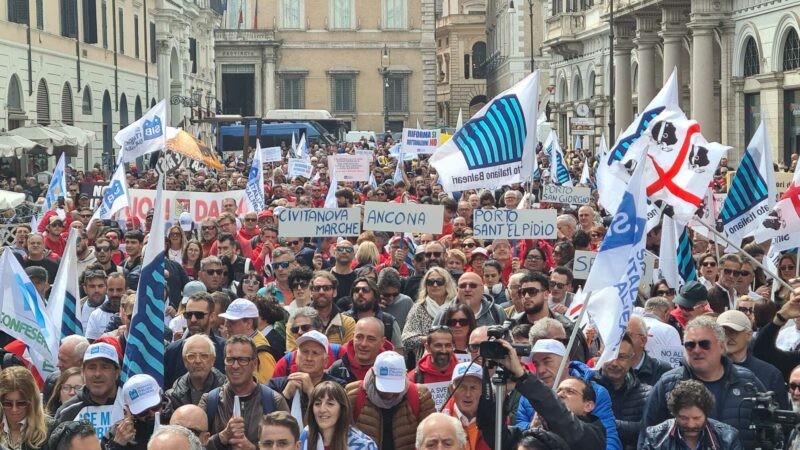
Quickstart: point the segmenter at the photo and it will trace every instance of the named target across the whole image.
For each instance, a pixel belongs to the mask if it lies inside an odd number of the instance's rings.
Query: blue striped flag
[[[683,226],[683,229],[678,238],[677,247],[677,256],[678,272],[684,284],[697,280],[697,269],[695,260],[692,255],[693,251],[693,248],[691,240],[688,234],[688,230],[686,226]]]
[[[61,338],[75,334],[83,335],[80,310],[78,276],[76,247],[80,232],[71,227],[65,249],[45,310],[55,324],[61,324]]]
[[[555,185],[566,186],[574,186],[568,170],[562,150],[558,142],[558,138],[555,131],[552,129],[544,145],[545,151],[550,159],[550,182]]]
[[[165,263],[164,235],[165,219],[162,179],[159,179],[155,203],[154,217],[148,242],[145,249],[141,275],[137,289],[136,298],[123,364],[121,377],[123,382],[131,376],[138,374],[146,374],[152,376],[160,385],[164,385],[164,357],[165,347],[163,337],[164,333],[165,289],[164,267]]]

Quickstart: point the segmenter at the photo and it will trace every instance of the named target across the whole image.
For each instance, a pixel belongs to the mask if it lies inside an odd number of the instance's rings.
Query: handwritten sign
[[[779,195],[784,193],[789,187],[793,178],[794,173],[788,172],[775,172],[776,191]],[[730,183],[727,185],[730,186]]]
[[[191,213],[193,222],[198,222],[207,217],[217,217],[223,210],[222,205],[223,199],[232,198],[238,203],[237,214],[243,214],[245,206],[243,201],[245,190],[236,190],[216,193],[202,192],[164,191],[163,196],[165,203],[165,219],[172,222],[176,222],[182,212],[187,211]],[[145,220],[147,212],[153,207],[156,194],[156,190],[130,189],[131,207],[129,213],[143,221]]]
[[[425,205],[409,203],[396,203],[366,202],[363,229],[377,231],[421,233],[429,233],[438,234],[442,232],[444,215],[444,207],[440,205]]]
[[[591,189],[587,187],[577,187],[561,186],[549,184],[544,184],[543,189],[542,202],[581,205],[589,203],[591,199]]]
[[[277,146],[273,147],[261,148],[262,158],[262,162],[266,163],[271,162],[278,162],[282,161],[282,154],[281,147]]]
[[[404,128],[402,136],[402,152],[405,154],[413,153],[428,154],[432,154],[439,145],[439,130],[429,130],[413,128]]]
[[[357,236],[361,233],[360,222],[360,210],[356,208],[287,208],[282,210],[278,216],[279,224],[278,231],[280,237],[295,237],[300,236],[309,237]]]
[[[474,237],[480,239],[553,239],[557,237],[556,220],[557,214],[555,209],[476,209],[473,213],[473,227]]]
[[[658,348],[652,352],[648,350],[648,354],[657,359],[668,363],[674,368],[679,367],[683,358],[684,350],[682,346],[664,346]]]
[[[335,155],[328,158],[330,169],[335,171],[336,180],[340,182],[357,181],[369,181],[370,171],[370,166],[372,162],[372,155]]]
[[[578,250],[576,250],[575,253],[573,265],[573,275],[575,279],[587,280],[591,268],[597,255],[597,252]]]
[[[288,176],[291,178],[301,176],[307,179],[310,179],[312,175],[313,167],[309,160],[298,158],[289,158],[288,165]]]
[[[444,406],[444,402],[447,397],[448,393],[449,382],[439,382],[437,383],[428,383],[424,384],[430,392],[435,405],[437,411],[441,411],[442,407]]]

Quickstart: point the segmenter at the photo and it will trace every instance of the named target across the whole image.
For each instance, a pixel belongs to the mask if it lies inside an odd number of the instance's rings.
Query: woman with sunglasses
[[[698,263],[699,275],[698,279],[707,289],[711,289],[715,284],[718,278],[719,272],[717,259],[714,254],[708,253],[704,253],[698,259]]]
[[[441,323],[452,329],[454,341],[454,350],[459,361],[464,361],[463,357],[469,358],[470,353],[468,344],[470,335],[477,326],[477,321],[474,313],[470,307],[466,304],[456,303],[445,309]]]
[[[795,278],[797,273],[796,258],[795,254],[788,253],[781,256],[777,265],[779,278],[788,283],[791,279]],[[781,287],[778,291],[774,293],[773,298],[774,301],[779,308],[788,301],[791,293],[785,286],[781,285]]]
[[[187,243],[186,237],[179,225],[173,225],[168,229],[166,246],[167,248],[168,258],[179,263],[183,263],[183,251]]]
[[[61,372],[52,390],[52,393],[46,404],[45,412],[53,418],[59,407],[75,396],[82,387],[84,383],[81,368],[79,367],[71,367]]]
[[[308,267],[298,267],[290,270],[287,280],[293,295],[293,300],[291,304],[284,306],[287,312],[290,316],[299,308],[311,305],[311,292],[309,288],[313,273]]]
[[[433,267],[425,273],[420,283],[418,298],[409,311],[401,337],[406,352],[413,352],[420,358],[423,352],[422,343],[433,323],[434,319],[442,309],[443,305],[456,297],[457,293],[455,284],[449,273],[441,267]]]
[[[674,288],[670,288],[665,279],[659,279],[653,286],[650,292],[650,296],[647,298],[658,297],[662,297],[666,299],[672,304],[674,298],[676,294],[676,290]]]
[[[605,227],[601,225],[595,225],[590,228],[589,234],[590,236],[590,249],[593,251],[598,251],[601,244],[604,238],[606,231]]]
[[[352,449],[377,450],[378,448],[374,441],[367,435],[352,425],[351,416],[352,418],[351,407],[345,389],[334,381],[325,381],[314,387],[308,401],[311,407],[306,410],[305,417],[306,426],[300,436],[303,450],[323,448],[327,450],[343,450]]]
[[[4,369],[0,374],[0,402],[2,406],[2,420],[4,425],[0,431],[0,445],[13,450],[36,450],[42,448],[47,441],[48,431],[51,424],[42,407],[39,390],[33,376],[29,370],[22,366],[14,366]]]
[[[244,275],[240,283],[238,283],[237,290],[237,298],[245,298],[254,302],[258,295],[258,291],[263,285],[263,279],[256,270],[251,270]]]
[[[476,248],[481,247],[478,243],[475,238],[465,236],[460,245],[460,249],[464,254],[468,261],[471,257],[472,251]]]
[[[200,268],[200,263],[202,259],[202,246],[200,242],[196,240],[190,240],[185,246],[182,253],[182,261],[181,259],[182,266],[188,276],[193,279],[197,279]]]

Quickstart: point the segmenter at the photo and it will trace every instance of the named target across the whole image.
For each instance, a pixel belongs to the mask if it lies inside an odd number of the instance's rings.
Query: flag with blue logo
[[[80,320],[81,314],[78,278],[79,277],[76,244],[80,238],[78,230],[74,228],[70,228],[65,248],[57,274],[54,281],[46,308],[47,313],[55,324],[60,324],[61,330],[60,338],[75,334],[83,335],[82,324]]]
[[[692,243],[685,225],[678,223],[666,214],[662,220],[659,262],[659,272],[669,287],[677,290],[690,281],[697,280],[697,275],[696,265],[693,255]]]
[[[643,164],[638,164],[634,172],[632,179],[614,216],[587,278],[584,291],[592,293],[586,307],[586,312],[595,324],[604,344],[604,350],[595,367],[601,367],[606,362],[617,357],[620,343],[624,334],[637,297],[640,282],[644,272],[647,213],[648,207],[644,184],[642,178]]]
[[[129,198],[125,168],[124,164],[119,164],[116,169],[108,187],[105,188],[99,207],[95,212],[92,219],[98,218],[102,220],[112,219],[118,210],[129,207],[130,203]]]
[[[731,181],[726,198],[723,204],[717,220],[722,224],[723,230],[732,241],[738,245],[746,237],[754,233],[763,219],[767,217],[774,206],[777,194],[771,147],[767,136],[765,124],[763,120],[753,136]]]
[[[264,191],[264,178],[262,157],[262,153],[260,145],[260,141],[256,138],[256,147],[248,177],[248,181],[245,190],[246,205],[248,211],[260,212],[265,208]]]
[[[146,374],[152,376],[160,385],[164,385],[164,356],[165,348],[163,338],[164,333],[165,293],[165,279],[164,275],[165,257],[165,203],[163,197],[163,180],[159,179],[155,202],[154,216],[148,241],[144,251],[141,274],[136,292],[136,298],[125,352],[121,377],[123,382],[135,374]]]
[[[2,296],[0,300],[0,330],[26,344],[31,360],[38,370],[43,379],[57,370],[55,364],[57,357],[61,334],[58,324],[52,321],[46,311],[44,302],[11,250],[0,254],[0,281]]]
[[[524,182],[532,172],[537,130],[539,86],[539,75],[538,70],[494,98],[478,112],[446,142],[439,147],[429,161],[441,176],[444,191],[451,192],[473,189],[493,189],[505,185]]]
[[[164,149],[166,146],[166,128],[168,124],[166,117],[166,100],[162,100],[146,112],[142,117],[121,130],[115,135],[114,140],[121,148],[118,163],[130,162],[146,154]]]
[[[561,148],[555,131],[552,129],[544,145],[544,150],[550,161],[550,183],[555,185],[566,186],[574,186]]]
[[[65,169],[65,151],[60,156],[56,166],[46,194],[44,209],[48,210],[52,208],[52,206],[56,204],[59,197],[66,197],[67,187]]]

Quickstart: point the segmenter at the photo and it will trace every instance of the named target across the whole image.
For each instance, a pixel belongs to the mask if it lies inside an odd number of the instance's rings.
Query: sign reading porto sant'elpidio
[[[480,239],[553,239],[557,237],[556,222],[557,212],[553,209],[478,209],[473,211],[473,227],[474,237]]]
[[[360,209],[356,208],[288,208],[282,210],[278,216],[279,224],[278,231],[280,237],[322,237],[357,236],[361,233],[360,222]]]
[[[410,203],[396,203],[366,202],[363,227],[364,230],[396,232],[423,233],[439,234],[442,232],[444,216],[444,207],[440,205],[426,205]]]

